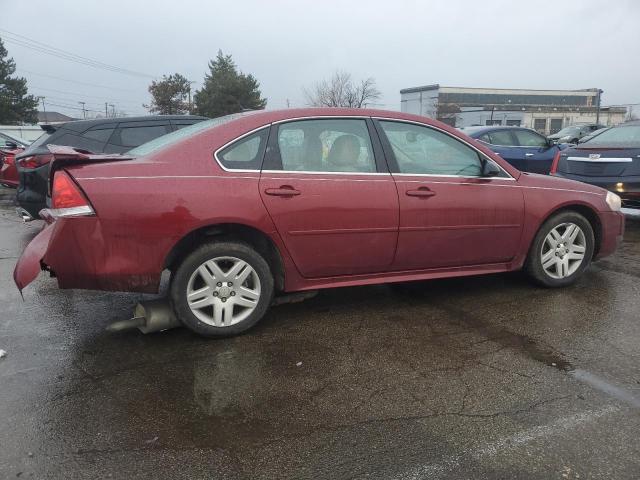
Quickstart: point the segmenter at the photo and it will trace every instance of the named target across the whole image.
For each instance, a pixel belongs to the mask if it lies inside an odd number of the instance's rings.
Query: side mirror
[[[553,139],[547,139],[547,147],[550,148],[557,144],[556,143]]]
[[[497,165],[491,161],[490,160],[486,160],[483,164],[482,171],[482,176],[485,177],[496,177],[496,176],[500,175],[501,171]]]

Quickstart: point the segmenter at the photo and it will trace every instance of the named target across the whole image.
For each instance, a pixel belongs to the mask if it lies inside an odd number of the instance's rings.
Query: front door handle
[[[533,153],[525,153],[525,155],[526,157],[530,157],[534,155]]]
[[[301,194],[301,192],[288,185],[284,185],[277,188],[269,188],[265,189],[265,194],[273,196],[296,196]]]
[[[433,191],[426,187],[419,187],[418,189],[412,190],[407,190],[406,193],[407,196],[424,197],[431,197],[436,195],[436,192]]]

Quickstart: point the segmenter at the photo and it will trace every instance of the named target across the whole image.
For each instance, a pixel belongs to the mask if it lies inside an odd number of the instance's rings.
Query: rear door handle
[[[530,157],[534,155],[533,153],[525,153],[525,155],[526,157]]]
[[[433,191],[426,187],[419,187],[418,189],[412,190],[407,190],[406,193],[407,196],[424,197],[431,197],[436,195],[436,192]]]
[[[273,196],[296,196],[301,194],[301,192],[288,185],[284,185],[278,188],[269,188],[265,189],[265,194]]]

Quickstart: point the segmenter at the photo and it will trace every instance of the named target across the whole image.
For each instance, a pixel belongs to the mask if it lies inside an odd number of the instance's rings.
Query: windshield
[[[640,148],[640,125],[631,125],[612,128],[603,132],[590,140],[587,143],[589,147],[629,147]]]
[[[127,154],[134,156],[143,156],[167,147],[206,129],[221,125],[250,114],[256,113],[259,111],[252,111],[232,114],[197,123],[180,129],[171,133],[158,137],[127,152]]]

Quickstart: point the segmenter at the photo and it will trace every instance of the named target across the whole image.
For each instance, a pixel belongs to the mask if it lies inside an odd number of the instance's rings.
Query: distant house
[[[555,133],[567,125],[582,123],[597,123],[608,126],[624,122],[628,113],[625,107],[598,107],[600,99],[598,89],[568,90],[547,90],[451,87],[435,84],[401,90],[401,111],[435,118],[455,127],[463,127],[475,125],[502,125],[523,126],[532,128],[544,134]]]
[[[74,120],[78,119],[65,115],[58,112],[52,111],[42,112],[44,111],[38,111],[38,123],[52,123],[65,122]]]

